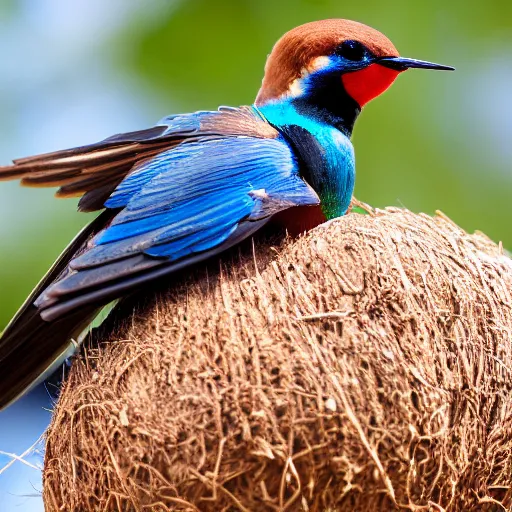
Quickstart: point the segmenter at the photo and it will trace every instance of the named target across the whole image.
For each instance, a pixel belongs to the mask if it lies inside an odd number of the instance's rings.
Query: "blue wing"
[[[102,209],[105,201],[113,191],[141,160],[148,159],[185,141],[196,141],[223,136],[249,136],[257,138],[274,138],[278,136],[276,129],[262,119],[254,108],[246,106],[241,108],[222,107],[217,111],[205,111],[188,114],[173,115],[162,119],[157,125],[148,129],[115,135],[95,144],[14,160],[13,165],[0,167],[0,180],[20,179],[23,185],[39,187],[58,187],[57,197],[81,196],[78,208],[82,211],[92,211]]]
[[[283,138],[259,138],[248,136],[210,138],[184,143],[139,164],[115,190],[104,205],[108,208],[120,210],[108,227],[99,232],[89,243],[85,251],[70,261],[67,272],[44,292],[36,302],[43,318],[49,320],[79,306],[99,299],[119,295],[124,291],[159,275],[173,271],[228,248],[260,228],[275,213],[296,205],[316,205],[320,202],[316,193],[299,177],[298,164],[290,147]]]

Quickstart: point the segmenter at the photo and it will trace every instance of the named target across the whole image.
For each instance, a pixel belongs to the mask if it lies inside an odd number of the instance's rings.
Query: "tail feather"
[[[18,323],[2,336],[2,342],[7,346],[15,346],[14,350],[10,350],[7,356],[0,359],[0,409],[4,408],[47,377],[74,352],[75,345],[72,340],[92,321],[98,312],[97,306],[91,306],[87,308],[75,311],[71,314],[52,322],[46,322],[42,320],[36,307],[31,306],[25,310]]]
[[[33,304],[37,297],[63,272],[71,258],[78,253],[87,244],[88,240],[109,223],[113,216],[112,212],[107,210],[100,215],[84,229],[80,233],[65,250],[50,270],[37,286],[5,329],[0,338],[0,409],[5,407],[36,384],[58,364],[68,357],[73,344],[71,340],[83,331],[97,314],[100,308],[98,304],[87,305],[51,322],[42,321],[39,311]]]

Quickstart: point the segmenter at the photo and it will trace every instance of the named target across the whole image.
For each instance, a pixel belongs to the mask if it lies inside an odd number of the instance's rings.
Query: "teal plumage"
[[[348,136],[331,125],[317,119],[299,114],[291,101],[285,100],[260,107],[259,110],[266,120],[284,134],[293,146],[298,155],[304,163],[302,174],[308,176],[307,181],[319,195],[322,210],[327,220],[345,214],[349,206],[355,183],[355,158],[353,146]]]

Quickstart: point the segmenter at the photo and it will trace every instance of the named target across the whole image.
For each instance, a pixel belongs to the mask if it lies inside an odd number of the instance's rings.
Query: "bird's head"
[[[388,38],[375,29],[354,21],[339,19],[331,19],[308,23],[295,28],[287,33],[277,42],[267,60],[264,79],[256,100],[256,106],[287,98],[305,98],[309,96],[322,102],[333,102],[332,108],[336,108],[336,103],[351,98],[360,108],[387,89],[401,72],[411,68],[450,70],[454,68],[424,61],[402,58],[393,44]]]

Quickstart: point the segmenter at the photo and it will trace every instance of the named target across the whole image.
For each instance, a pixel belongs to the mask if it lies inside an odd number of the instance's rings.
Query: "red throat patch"
[[[371,100],[385,91],[394,81],[400,72],[383,66],[378,64],[373,64],[361,70],[344,74],[341,78],[346,92],[362,107]]]

